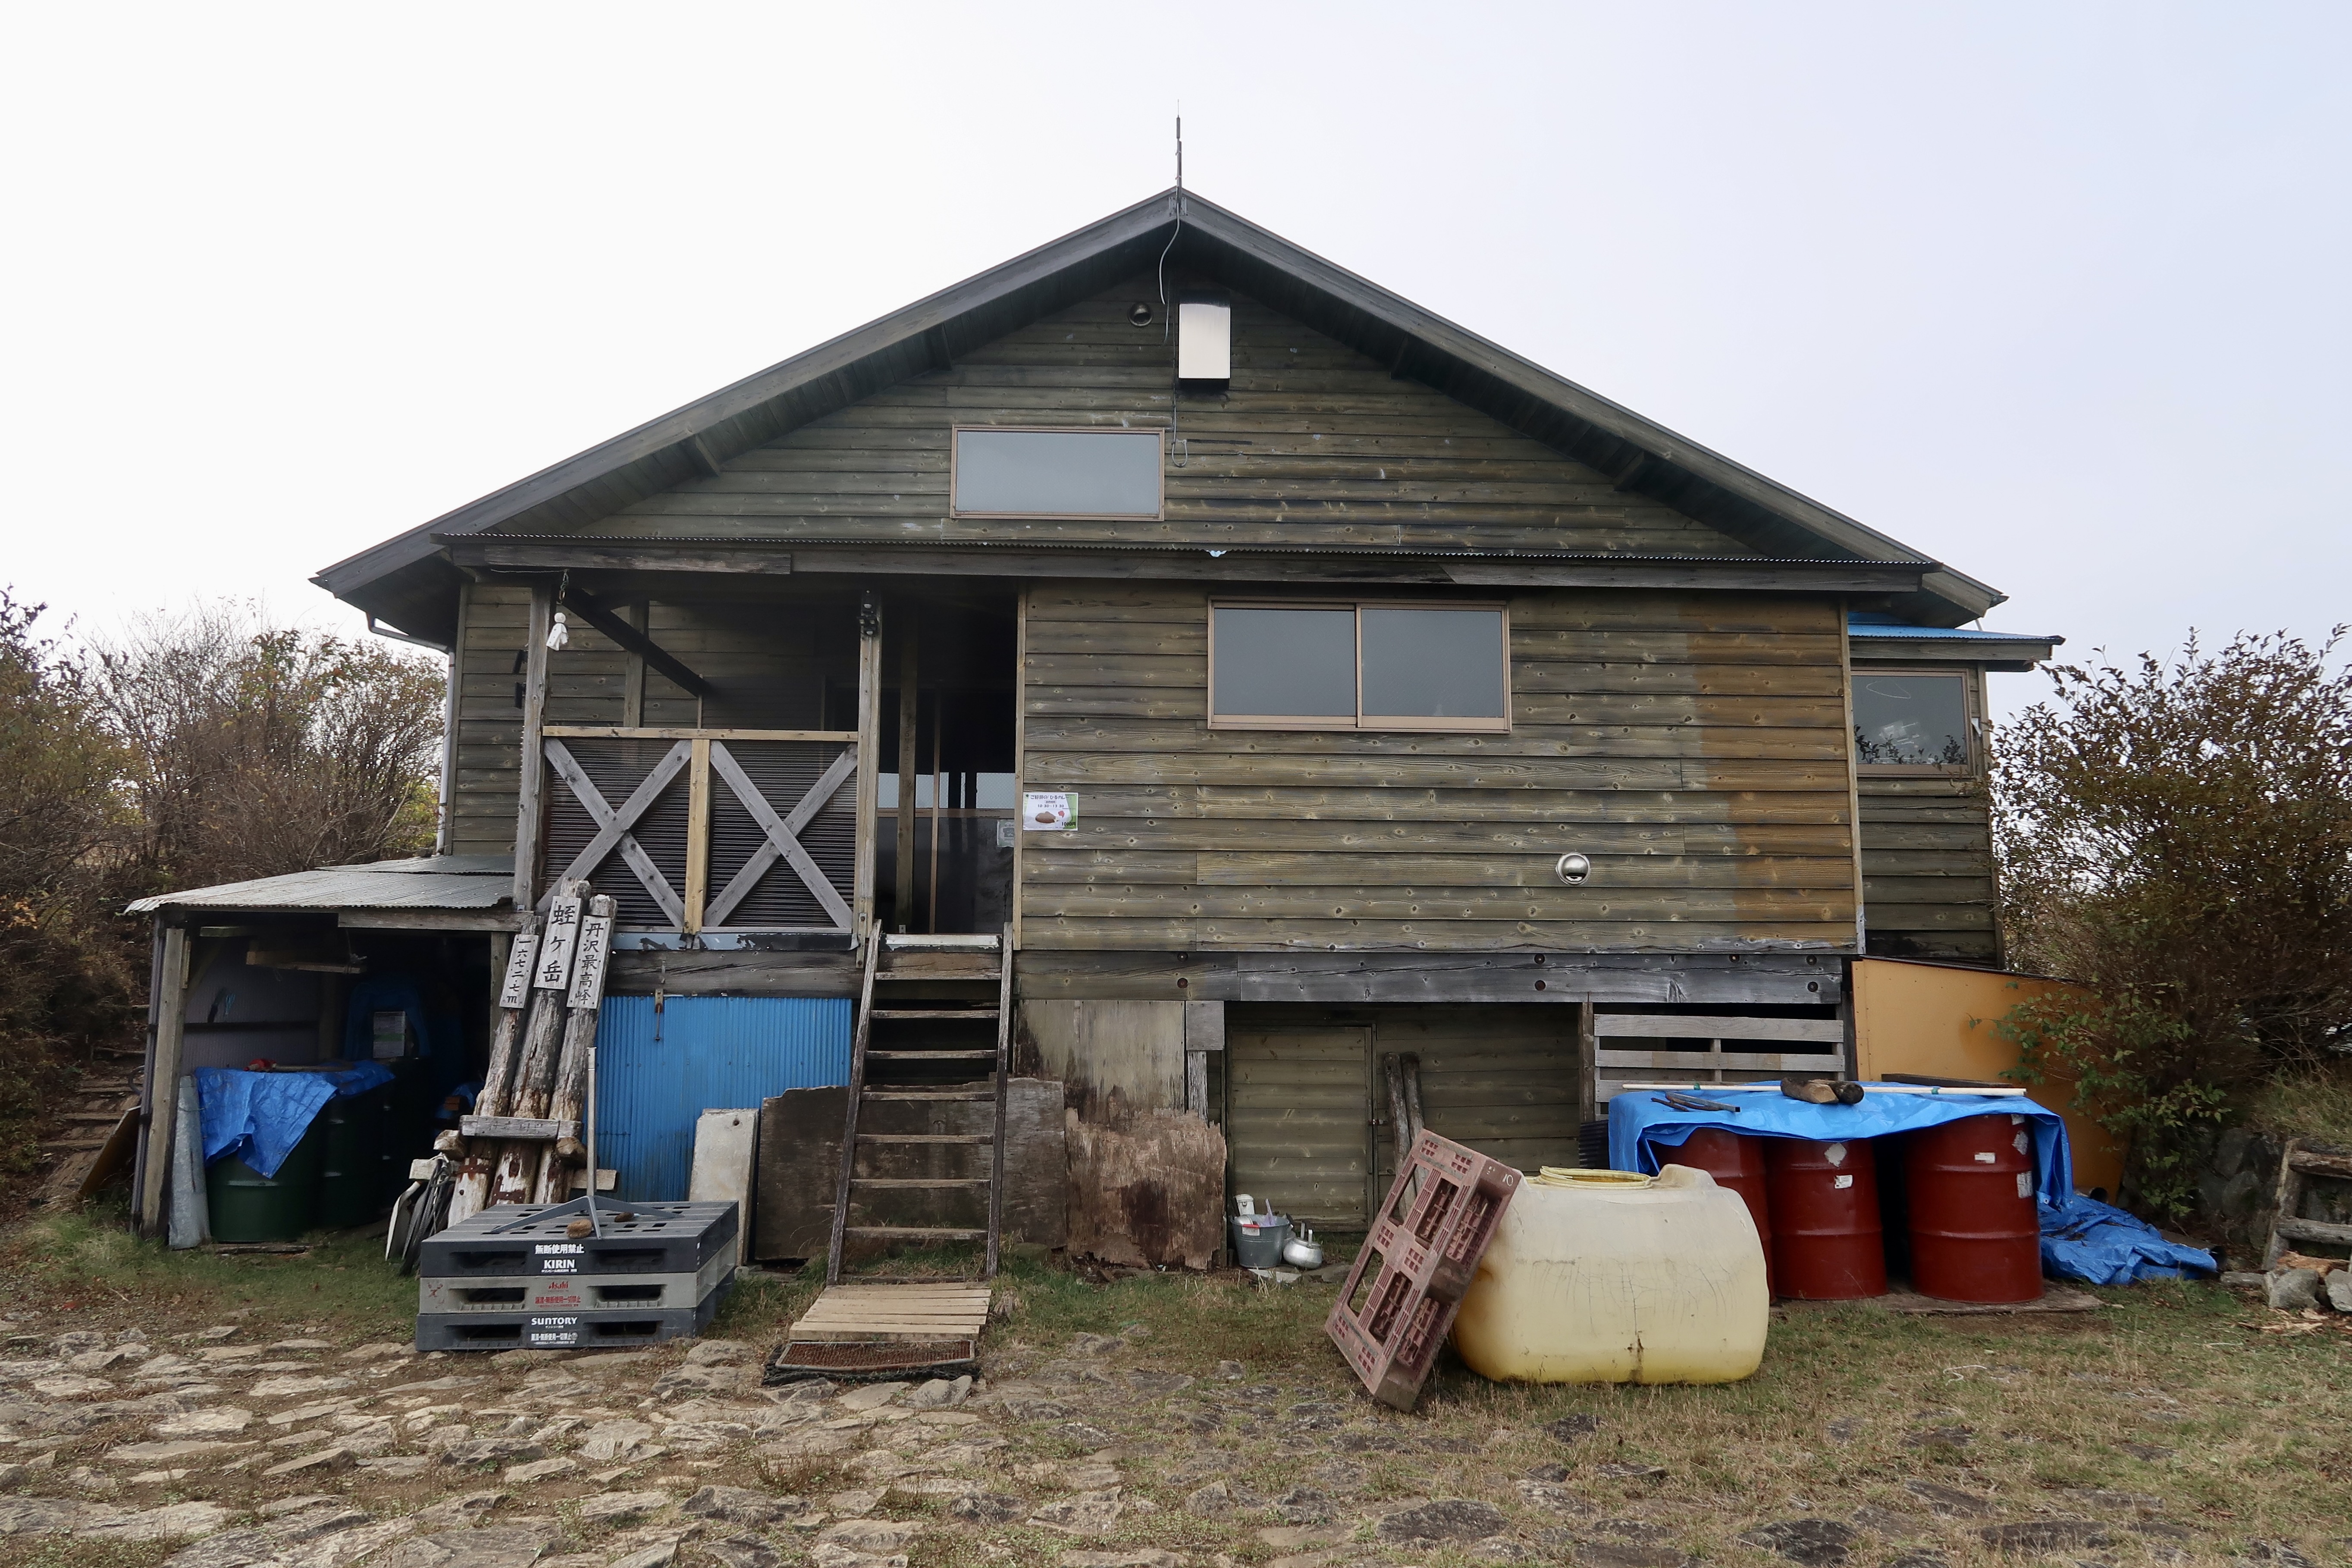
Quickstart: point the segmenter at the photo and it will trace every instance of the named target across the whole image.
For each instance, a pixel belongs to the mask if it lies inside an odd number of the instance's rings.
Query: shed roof
[[[2004,595],[1822,504],[1683,437],[1315,255],[1197,195],[1171,189],[785,361],[322,570],[312,581],[341,598],[412,633],[446,639],[454,634],[457,573],[436,538],[499,530],[526,535],[572,532],[637,500],[708,472],[710,466],[922,372],[1154,265],[1168,251],[1168,265],[1209,277],[1619,479],[1621,483],[1749,543],[1760,555],[1916,563],[1927,568],[1920,591],[1897,601],[1910,619],[1953,626],[1981,615]]]
[[[177,909],[329,911],[345,910],[492,910],[511,899],[513,878],[511,856],[450,856],[332,867],[154,896],[129,905],[127,913],[145,914]]]
[[[2065,638],[2052,634],[2026,634],[1986,629],[1920,626],[1881,614],[1856,612],[1849,616],[1848,636],[1854,641],[1855,657],[1891,658],[1981,664],[1990,669],[2020,671],[2050,658]]]

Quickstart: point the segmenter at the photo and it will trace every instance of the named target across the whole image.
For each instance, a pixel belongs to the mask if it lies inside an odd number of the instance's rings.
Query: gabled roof
[[[711,472],[723,460],[931,368],[1152,267],[1174,237],[1169,266],[1214,279],[1613,477],[1622,484],[1748,543],[1759,555],[1913,563],[1926,567],[1921,592],[1902,596],[1895,608],[1917,623],[1952,626],[1977,617],[2005,596],[1874,530],[1452,323],[1191,192],[1168,191],[777,364],[327,568],[312,580],[338,596],[412,633],[446,636],[452,630],[457,575],[434,537],[498,530],[528,535],[572,532],[635,501]]]

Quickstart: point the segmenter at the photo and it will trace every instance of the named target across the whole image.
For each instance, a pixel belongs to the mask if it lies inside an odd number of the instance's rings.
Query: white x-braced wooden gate
[[[550,726],[543,733],[544,756],[551,779],[540,880],[542,900],[562,881],[586,878],[620,900],[619,925],[696,932],[725,931],[851,934],[859,826],[854,787],[860,759],[855,732],[595,729]]]

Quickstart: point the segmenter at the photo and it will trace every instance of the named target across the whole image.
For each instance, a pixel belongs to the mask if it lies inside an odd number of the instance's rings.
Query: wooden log
[[[531,979],[539,947],[542,921],[537,914],[525,914],[509,947],[499,1000],[499,1005],[482,1087],[476,1102],[477,1117],[461,1120],[461,1130],[469,1121],[504,1117],[510,1107],[532,989]],[[457,1225],[488,1205],[493,1160],[487,1149],[460,1151],[460,1163],[450,1203],[447,1224]]]
[[[460,1131],[465,1137],[549,1142],[575,1136],[579,1128],[578,1119],[467,1116],[461,1119]]]
[[[189,969],[189,932],[184,927],[171,926],[163,931],[154,1015],[154,1046],[148,1080],[146,1145],[140,1171],[141,1186],[139,1214],[141,1234],[152,1238],[164,1235],[171,1151],[178,1116],[177,1104]]]
[[[575,1136],[584,1115],[589,1060],[596,1038],[612,928],[618,906],[613,897],[599,895],[590,900],[575,952],[565,1027],[548,1108],[549,1118]],[[541,1150],[534,1186],[535,1202],[562,1202],[569,1194],[568,1171],[581,1154],[567,1155],[559,1142]]]

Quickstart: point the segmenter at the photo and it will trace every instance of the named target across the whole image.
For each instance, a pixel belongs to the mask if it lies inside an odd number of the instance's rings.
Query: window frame
[[[1376,597],[1215,596],[1209,600],[1206,704],[1208,729],[1229,730],[1349,732],[1508,734],[1512,730],[1514,702],[1510,608],[1508,600]],[[1366,715],[1363,705],[1363,610],[1368,609],[1448,609],[1494,612],[1500,616],[1503,712],[1501,716],[1455,719]],[[1352,721],[1330,715],[1260,715],[1220,716],[1216,708],[1217,611],[1226,609],[1350,610],[1354,624],[1356,715]]]
[[[1151,426],[1097,426],[989,425],[959,423],[950,425],[949,516],[952,519],[1130,521],[1164,521],[1166,513],[1167,428]],[[993,434],[1070,434],[1134,437],[1148,435],[1159,439],[1160,459],[1154,468],[1158,487],[1152,512],[1062,512],[1034,510],[1004,511],[965,510],[958,505],[961,434],[968,432]]]
[[[1956,679],[1961,682],[1963,715],[1969,759],[1960,764],[1865,763],[1861,756],[1855,721],[1850,718],[1846,743],[1856,775],[1884,778],[1958,778],[1978,776],[1982,770],[1987,756],[1981,699],[1981,672],[1971,667],[1853,663],[1848,675],[1851,685],[1880,676],[1914,679],[1929,678]],[[1849,715],[1854,711],[1853,697],[1849,691]]]

